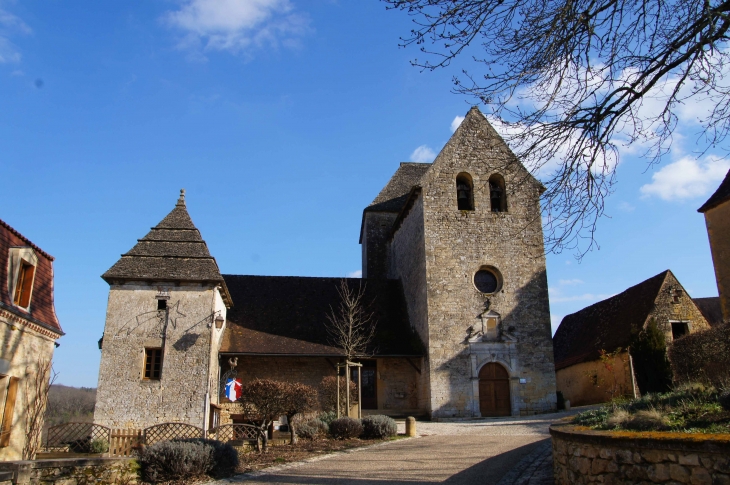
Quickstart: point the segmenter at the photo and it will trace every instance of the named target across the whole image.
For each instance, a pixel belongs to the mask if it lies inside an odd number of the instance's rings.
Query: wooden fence
[[[143,442],[143,429],[113,429],[110,436],[109,451],[110,455],[115,456],[131,456],[134,452],[140,448]]]

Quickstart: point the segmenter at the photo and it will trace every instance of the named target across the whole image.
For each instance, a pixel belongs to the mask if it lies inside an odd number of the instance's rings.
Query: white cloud
[[[625,201],[623,201],[619,204],[618,208],[623,211],[626,212],[632,212],[635,210],[635,206]]]
[[[457,127],[458,128],[465,118],[464,116],[456,116],[451,123],[451,129],[452,133],[456,131]]]
[[[362,270],[357,270],[347,273],[347,277],[350,278],[362,278]]]
[[[162,19],[169,25],[179,29],[185,33],[179,44],[180,48],[187,49],[198,53],[199,57],[204,59],[203,51],[226,51],[250,54],[253,49],[267,45],[280,45],[291,46],[296,44],[298,38],[309,30],[307,16],[294,11],[294,7],[289,0],[184,0],[178,10],[167,12]]]
[[[588,301],[595,302],[604,300],[614,295],[608,294],[599,294],[585,293],[580,295],[562,296],[550,296],[550,303],[559,303],[579,301]]]
[[[730,160],[710,155],[701,160],[697,160],[690,157],[684,157],[677,161],[665,166],[653,174],[651,183],[643,185],[640,189],[643,198],[656,196],[664,200],[673,200],[697,198],[706,195],[718,185],[730,168]]]
[[[414,150],[410,156],[410,160],[413,162],[424,163],[431,162],[435,159],[436,155],[433,149],[432,149],[426,145],[421,145]]]
[[[18,48],[10,40],[10,36],[15,33],[28,34],[32,33],[31,28],[18,17],[12,14],[6,10],[0,7],[0,64],[5,63],[16,63],[21,61],[21,54]]]
[[[570,279],[566,280],[562,279],[558,282],[559,285],[564,286],[577,285],[584,284],[584,281],[579,279]]]

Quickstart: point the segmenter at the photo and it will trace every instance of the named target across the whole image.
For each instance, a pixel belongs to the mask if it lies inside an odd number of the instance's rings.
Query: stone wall
[[[628,352],[624,351],[617,355],[613,360],[613,369],[609,371],[600,360],[584,362],[556,371],[557,390],[562,392],[564,399],[570,400],[571,406],[579,406],[607,402],[612,399],[612,389],[615,385],[615,397],[634,397],[638,390],[632,377]]]
[[[10,482],[14,485],[75,485],[96,484],[100,485],[123,484],[132,484],[137,483],[136,466],[133,459],[127,458],[70,458],[66,459],[55,459],[28,461],[0,462],[0,472],[10,472],[14,475]]]
[[[22,450],[26,443],[25,421],[27,412],[25,403],[35,401],[35,390],[32,383],[38,371],[39,360],[44,361],[50,361],[53,357],[55,337],[53,333],[13,314],[0,309],[0,328],[2,345],[0,345],[0,405],[4,405],[6,400],[6,393],[10,378],[17,378],[17,393],[15,398],[9,445],[5,447],[0,447],[0,460],[18,460],[22,458]]]
[[[676,433],[645,433],[588,431],[569,425],[554,425],[549,429],[552,436],[555,480],[556,485],[577,485],[597,483],[605,484],[642,483],[655,483],[705,485],[730,485],[730,437],[726,435],[711,435]]]
[[[555,382],[545,260],[539,200],[542,187],[515,158],[501,139],[479,111],[472,109],[422,179],[422,210],[414,206],[393,239],[393,247],[412,218],[423,218],[423,235],[403,235],[404,239],[423,237],[425,250],[427,315],[430,394],[429,408],[434,417],[479,416],[479,396],[475,394],[475,376],[470,355],[477,350],[470,349],[468,328],[479,329],[481,325],[480,315],[488,308],[501,316],[502,340],[510,340],[510,362],[500,362],[520,385],[514,388],[512,414],[532,414],[556,409]],[[479,293],[473,283],[474,274],[483,266],[495,267],[501,274],[503,283],[497,293],[489,295]],[[474,211],[462,211],[457,208],[456,176],[464,171],[473,179]],[[491,212],[489,177],[499,173],[505,180],[508,212]],[[417,245],[401,241],[404,248]],[[412,294],[423,289],[405,290]],[[415,327],[422,323],[412,320]]]
[[[389,278],[401,279],[407,304],[410,323],[416,331],[427,349],[429,348],[428,306],[426,276],[425,234],[423,222],[423,199],[419,196],[415,201],[390,242]],[[427,352],[419,378],[418,390],[419,388],[418,408],[431,410],[430,393],[430,366],[429,353]]]
[[[654,303],[654,308],[648,318],[655,318],[658,328],[664,332],[667,344],[673,341],[672,335],[671,321],[680,321],[689,322],[689,328],[690,334],[711,328],[708,323],[691,298],[670,271]],[[681,293],[672,293],[676,289],[682,289]],[[677,302],[674,295],[676,295]]]
[[[336,375],[332,365],[337,359],[317,357],[238,356],[237,376],[244,384],[255,379],[269,379],[292,382],[299,382],[313,387],[319,391],[323,377]],[[421,359],[411,359],[413,365],[404,358],[377,358],[377,396],[378,410],[383,414],[394,413],[401,414],[412,411],[419,413],[425,412],[425,408],[419,406],[418,383],[420,376],[415,367],[422,366]],[[230,423],[230,414],[243,413],[239,404],[229,402],[222,397],[221,425]]]
[[[719,296],[723,314],[723,318],[725,322],[730,322],[730,202],[726,201],[704,213],[711,250]]]
[[[363,218],[362,237],[361,241],[362,247],[362,278],[385,278],[388,267],[388,242],[391,228],[398,213],[386,212],[378,212],[366,211]]]
[[[225,311],[218,288],[198,285],[180,286],[153,286],[141,284],[113,285],[110,290],[100,367],[94,422],[114,428],[143,428],[163,422],[182,422],[202,427],[207,425],[206,393],[216,384],[210,382],[210,376],[217,375],[217,348],[212,348],[224,329],[216,329],[214,323],[215,313],[220,311],[225,319]],[[144,352],[146,348],[163,348],[163,362],[160,380],[143,379]],[[170,293],[167,311],[158,311],[155,297],[161,287]]]

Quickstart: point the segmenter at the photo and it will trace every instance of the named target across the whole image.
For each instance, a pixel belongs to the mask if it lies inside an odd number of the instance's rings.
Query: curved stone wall
[[[597,431],[568,424],[556,424],[549,429],[552,437],[555,480],[556,485],[639,483],[654,483],[704,485],[730,485],[730,434],[719,435],[655,432],[619,432]]]

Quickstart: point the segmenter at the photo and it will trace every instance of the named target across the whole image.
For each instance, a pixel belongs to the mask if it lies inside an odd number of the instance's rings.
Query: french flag
[[[238,379],[231,378],[227,379],[225,393],[226,398],[233,402],[238,400],[241,396],[242,382]]]

